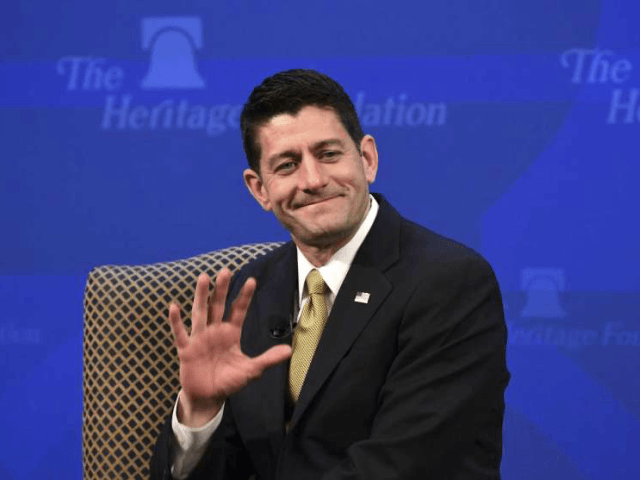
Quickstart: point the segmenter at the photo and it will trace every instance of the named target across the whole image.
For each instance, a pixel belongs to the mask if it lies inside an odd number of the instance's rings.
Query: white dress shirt
[[[176,440],[172,453],[172,476],[179,480],[185,479],[194,468],[204,453],[209,439],[221,423],[224,410],[224,404],[219,412],[213,419],[203,426],[196,428],[187,427],[179,422],[177,416],[177,409],[179,394],[173,409],[172,420],[172,429]],[[328,313],[330,313],[337,294],[345,278],[357,252],[371,228],[378,212],[379,206],[375,199],[370,194],[370,207],[363,221],[355,234],[349,242],[337,251],[325,265],[317,268],[328,288],[326,295]],[[298,302],[299,308],[297,321],[302,310],[309,297],[306,287],[306,278],[311,270],[315,268],[297,247],[298,281]]]

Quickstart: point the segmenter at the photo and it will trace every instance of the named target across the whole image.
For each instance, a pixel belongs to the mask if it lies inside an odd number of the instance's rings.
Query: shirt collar
[[[335,298],[345,278],[357,252],[371,228],[377,215],[379,205],[373,196],[369,194],[370,200],[370,207],[364,219],[355,234],[350,241],[338,250],[324,266],[317,268],[323,279],[331,291],[331,295]],[[306,278],[310,271],[315,268],[307,259],[298,247],[297,250],[298,280],[298,299],[301,305]]]

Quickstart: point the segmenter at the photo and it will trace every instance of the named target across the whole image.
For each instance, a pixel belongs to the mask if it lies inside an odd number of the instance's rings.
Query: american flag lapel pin
[[[367,292],[357,292],[354,299],[354,302],[359,303],[367,304],[371,295]]]

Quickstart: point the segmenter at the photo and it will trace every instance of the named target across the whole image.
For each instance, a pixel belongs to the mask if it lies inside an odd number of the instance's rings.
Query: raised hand
[[[257,357],[251,358],[245,355],[240,349],[240,336],[242,327],[256,284],[252,277],[247,280],[230,309],[227,320],[223,321],[225,306],[231,275],[230,271],[225,268],[218,273],[212,298],[208,306],[208,290],[210,279],[206,274],[201,274],[197,282],[192,311],[192,330],[189,336],[180,317],[180,311],[177,305],[171,304],[169,312],[169,319],[177,347],[180,364],[180,381],[182,389],[178,406],[178,417],[181,423],[190,427],[199,427],[211,420],[218,412],[227,398],[261,375],[265,369],[283,361],[291,356],[291,347],[287,345],[274,346]]]

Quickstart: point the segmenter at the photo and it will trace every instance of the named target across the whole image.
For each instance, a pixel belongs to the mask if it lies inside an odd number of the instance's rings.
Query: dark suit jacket
[[[380,205],[377,218],[357,254],[337,296],[286,432],[284,423],[288,363],[276,366],[227,401],[222,421],[191,479],[246,479],[253,473],[264,480],[429,479],[437,480],[498,479],[502,447],[503,398],[509,376],[505,359],[506,328],[498,285],[489,265],[474,251],[402,218],[382,197],[376,196]],[[275,318],[290,319],[297,287],[296,247],[289,243],[243,269],[234,281],[231,299],[250,275],[256,278],[258,287],[244,324],[241,345],[246,353],[253,357],[279,342],[290,342],[290,337],[275,340],[270,333]],[[169,478],[172,435],[169,418],[158,441],[152,465],[152,478]],[[368,303],[353,302],[358,291],[371,294]]]

